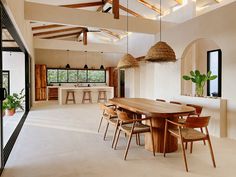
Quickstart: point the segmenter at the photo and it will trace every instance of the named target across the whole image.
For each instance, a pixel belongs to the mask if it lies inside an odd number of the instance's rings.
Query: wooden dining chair
[[[99,107],[101,111],[102,109],[102,114],[99,125],[98,129],[98,133],[100,131],[101,125],[104,117],[108,117],[108,115],[106,111],[107,107],[112,107],[110,108],[116,109],[116,106],[111,104],[110,104],[99,103]]]
[[[192,104],[186,104],[186,106],[189,106],[194,108],[195,110],[195,112],[188,114],[191,116],[195,116],[200,117],[200,116],[202,112],[203,107],[198,105]],[[204,145],[206,145],[205,140],[203,140]],[[201,127],[200,129],[203,134],[203,130]],[[187,148],[187,142],[186,144],[186,150]],[[191,146],[193,146],[192,144]]]
[[[165,124],[164,143],[164,158],[166,155],[166,146],[167,140],[166,142],[167,137],[167,133],[170,133],[170,135],[174,136],[180,139],[184,162],[186,170],[188,173],[188,168],[185,150],[184,145],[185,142],[191,142],[191,152],[192,150],[192,142],[205,140],[208,141],[209,146],[212,160],[214,168],[216,165],[213,150],[209,134],[208,129],[207,127],[210,119],[210,116],[205,116],[207,117],[189,117],[187,118],[185,123],[184,124],[180,124],[176,122],[171,121],[167,119],[166,120]],[[195,129],[196,128],[205,128],[206,133],[203,133]],[[169,124],[175,125],[178,127],[176,128],[168,128],[169,126]]]
[[[99,126],[98,131],[99,132],[103,118],[104,119],[107,121],[106,127],[104,133],[103,139],[105,140],[106,138],[107,133],[109,126],[109,125],[113,125],[115,127],[117,126],[118,118],[114,107],[112,106],[106,106],[105,104],[101,104],[100,102],[100,109],[104,110],[103,111],[103,114],[101,119],[100,122]],[[112,144],[114,143],[115,135],[114,133],[113,138]]]
[[[166,100],[162,99],[156,99],[156,101],[162,102],[166,102]]]
[[[119,138],[121,131],[128,135],[128,140],[127,145],[124,156],[124,160],[126,160],[132,137],[133,134],[150,133],[151,133],[152,140],[153,154],[155,157],[154,140],[152,126],[152,122],[150,117],[136,119],[129,118],[126,112],[122,112],[118,110],[117,112],[119,124],[118,127],[118,131],[115,133],[118,135],[115,135],[116,137],[114,149],[116,149]],[[143,124],[143,121],[149,121],[150,125],[150,126]]]
[[[182,105],[182,103],[175,101],[170,101],[171,104],[175,104]]]

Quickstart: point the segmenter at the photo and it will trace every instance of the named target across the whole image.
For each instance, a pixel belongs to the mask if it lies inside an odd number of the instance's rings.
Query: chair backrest
[[[109,116],[117,116],[117,114],[113,108],[108,107],[107,106],[105,110],[106,112]]]
[[[103,103],[99,103],[99,108],[102,110],[104,110],[108,107]]]
[[[202,106],[192,104],[188,104],[186,105],[194,108],[195,108],[195,114],[198,116],[200,116],[201,113],[203,108]]]
[[[200,128],[207,127],[209,123],[210,117],[211,116],[206,116],[202,117],[188,117],[185,122],[184,126],[190,128]]]
[[[166,100],[160,99],[156,99],[156,101],[162,102],[166,102]]]
[[[170,101],[170,103],[175,104],[181,105],[182,103],[175,101]]]
[[[117,110],[118,119],[124,122],[127,121],[131,120],[128,116],[126,112],[124,112]]]

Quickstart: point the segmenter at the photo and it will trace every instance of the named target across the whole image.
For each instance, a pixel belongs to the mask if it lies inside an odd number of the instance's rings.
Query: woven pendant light
[[[139,65],[138,61],[130,54],[128,52],[128,43],[129,45],[128,40],[128,10],[127,13],[127,53],[122,57],[118,63],[117,68],[123,69],[127,68],[131,68],[138,67]],[[128,0],[127,1],[127,10],[128,8]]]
[[[150,48],[146,56],[145,55],[145,59],[146,61],[155,62],[175,62],[176,60],[176,56],[174,50],[165,42],[161,41],[161,18],[162,12],[161,8],[162,8],[161,4],[161,0],[160,1],[160,41],[155,44],[155,45]]]
[[[139,65],[138,61],[130,54],[126,53],[128,54],[125,54],[119,62],[117,67],[122,69],[123,68],[129,68],[138,67]]]

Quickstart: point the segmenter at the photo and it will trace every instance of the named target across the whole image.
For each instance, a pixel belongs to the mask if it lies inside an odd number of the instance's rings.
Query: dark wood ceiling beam
[[[87,30],[83,30],[83,44],[86,45],[87,45],[87,33],[88,31]]]
[[[38,30],[48,29],[62,27],[65,25],[61,25],[53,24],[51,25],[45,25],[32,27],[32,29],[33,31]]]
[[[103,4],[103,2],[101,1],[97,1],[95,2],[81,3],[75,4],[61,5],[61,7],[76,8],[92,7],[97,6],[102,6]]]
[[[133,11],[132,10],[121,5],[119,5],[119,8],[124,11],[127,12],[132,15],[136,17],[140,17],[145,18],[143,16]],[[112,1],[114,0],[108,0],[108,3],[112,4]]]
[[[119,5],[119,0],[113,0],[112,3],[112,8],[114,16],[114,19],[119,19],[119,7],[120,3]]]
[[[80,34],[82,32],[73,32],[75,33],[70,33],[66,34],[56,35],[47,37],[43,37],[43,39],[50,39],[61,38],[65,37],[76,36]]]
[[[161,14],[161,10],[155,6],[151,4],[144,0],[137,0],[137,1],[145,6],[150,9],[156,12],[160,15]]]
[[[70,31],[81,30],[79,31],[86,29],[82,27],[75,27],[73,28],[69,28],[57,30],[49,31],[41,32],[33,34],[33,36],[37,36],[48,35],[57,33],[61,33]]]

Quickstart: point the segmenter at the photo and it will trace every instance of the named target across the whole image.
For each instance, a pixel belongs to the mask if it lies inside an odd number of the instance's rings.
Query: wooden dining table
[[[159,102],[154,100],[143,98],[114,98],[109,100],[109,103],[113,104],[120,108],[139,115],[144,115],[152,118],[153,133],[154,139],[154,143],[155,151],[161,153],[163,152],[164,139],[165,119],[174,120],[172,121],[177,121],[178,117],[182,115],[186,115],[186,114],[195,112],[195,109],[192,107],[181,105],[173,104],[165,102]],[[166,152],[173,152],[177,150],[178,148],[178,143],[177,138],[173,137],[168,134],[167,139]],[[145,149],[152,151],[152,146],[151,135],[146,133],[145,138]]]

